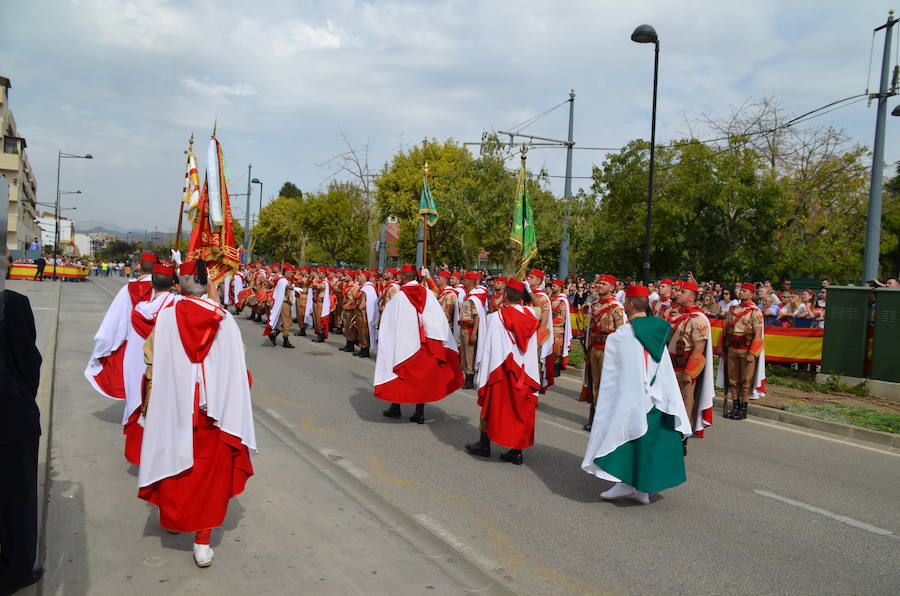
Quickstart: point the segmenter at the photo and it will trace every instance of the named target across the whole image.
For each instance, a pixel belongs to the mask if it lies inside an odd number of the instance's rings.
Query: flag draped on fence
[[[234,235],[233,221],[227,187],[226,170],[220,143],[213,133],[210,141],[206,177],[198,199],[197,216],[192,231],[186,259],[201,259],[207,262],[210,280],[218,281],[230,272],[237,270],[240,264],[240,255],[237,249]]]
[[[526,161],[526,151],[523,146],[521,160],[521,165],[518,175],[515,205],[513,215],[513,224],[510,239],[521,247],[521,263],[519,269],[519,278],[523,277],[528,264],[538,253],[532,209],[527,188],[527,178],[525,165]]]

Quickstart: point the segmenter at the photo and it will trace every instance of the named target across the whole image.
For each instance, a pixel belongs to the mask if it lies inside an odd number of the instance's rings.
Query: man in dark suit
[[[38,281],[42,281],[43,279],[44,270],[46,265],[46,261],[42,254],[35,260],[35,264],[37,268],[34,278],[34,280]]]
[[[0,413],[0,467],[3,471],[3,480],[0,484],[0,595],[12,594],[19,589],[37,582],[43,573],[42,567],[34,568],[37,549],[37,484],[38,450],[41,431],[36,400],[42,358],[35,344],[36,334],[34,319],[27,297],[3,288],[0,282]]]

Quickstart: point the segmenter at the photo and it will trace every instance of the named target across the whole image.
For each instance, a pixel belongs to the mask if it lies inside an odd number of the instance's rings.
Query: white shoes
[[[632,499],[643,505],[646,505],[650,503],[650,498],[649,493],[641,491],[635,490],[631,496]]]
[[[605,500],[615,500],[623,498],[630,498],[644,505],[651,503],[648,492],[639,491],[627,483],[620,482],[601,494],[601,498]]]
[[[193,543],[193,554],[196,565],[202,568],[208,567],[212,564],[214,552],[209,545],[204,545]]]
[[[631,485],[623,482],[616,483],[612,488],[600,494],[603,500],[617,500],[617,499],[630,497],[634,494],[635,490]]]

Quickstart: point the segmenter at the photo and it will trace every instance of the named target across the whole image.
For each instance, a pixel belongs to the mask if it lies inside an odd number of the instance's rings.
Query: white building
[[[74,221],[64,217],[60,217],[59,250],[61,254],[76,255],[75,232],[75,226]],[[45,212],[36,220],[41,232],[41,246],[53,246],[55,242],[56,226],[56,219],[54,214]]]
[[[25,251],[33,239],[41,234],[35,221],[37,216],[36,205],[36,184],[34,175],[26,153],[26,143],[17,130],[16,124],[9,106],[9,91],[11,84],[8,78],[0,76],[0,138],[3,142],[0,146],[0,172],[5,176],[9,190],[8,205],[0,208],[8,208],[7,237],[7,249]]]

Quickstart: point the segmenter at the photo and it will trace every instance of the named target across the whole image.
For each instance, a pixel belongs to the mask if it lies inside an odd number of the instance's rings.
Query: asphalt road
[[[579,470],[588,434],[581,430],[588,407],[576,400],[581,381],[566,376],[540,401],[534,446],[526,451],[524,466],[470,457],[462,446],[478,437],[478,411],[472,391],[460,391],[427,408],[425,426],[383,418],[380,411],[387,405],[371,396],[374,359],[362,360],[339,351],[344,336],[332,336],[324,345],[294,336],[295,350],[273,347],[262,335],[262,326],[237,316],[247,348],[247,360],[254,377],[253,403],[294,428],[301,440],[336,460],[371,488],[494,575],[514,592],[523,594],[650,593],[687,594],[831,594],[900,593],[900,456],[780,424],[753,420],[738,422],[717,418],[706,438],[689,442],[688,482],[655,498],[649,506],[602,502],[598,495],[610,485]],[[116,286],[115,279],[91,282]],[[63,286],[63,300],[74,290]]]

